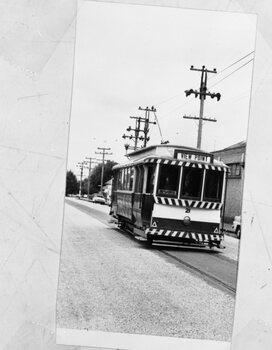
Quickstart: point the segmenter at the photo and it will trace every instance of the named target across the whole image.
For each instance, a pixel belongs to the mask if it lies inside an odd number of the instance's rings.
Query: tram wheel
[[[209,242],[209,247],[212,251],[214,249],[215,245],[211,242]]]
[[[238,227],[236,229],[236,235],[239,240],[241,236],[241,229],[242,228]]]
[[[153,241],[152,237],[148,236],[147,237],[146,244],[148,248],[151,248],[152,246]]]

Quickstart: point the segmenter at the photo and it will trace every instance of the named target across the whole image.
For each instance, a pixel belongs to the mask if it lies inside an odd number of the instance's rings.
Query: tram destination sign
[[[213,163],[214,157],[212,154],[208,153],[203,153],[187,150],[178,150],[176,149],[174,153],[174,158],[179,159],[177,160],[182,160],[201,161],[206,162]]]

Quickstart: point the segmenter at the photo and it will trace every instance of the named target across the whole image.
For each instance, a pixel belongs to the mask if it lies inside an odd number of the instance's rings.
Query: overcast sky
[[[145,116],[137,107],[155,106],[163,138],[175,144],[196,147],[197,137],[197,121],[184,119],[183,115],[199,116],[199,100],[193,96],[185,97],[184,90],[192,88],[199,89],[200,73],[190,70],[191,64],[200,69],[204,64],[208,69],[216,68],[218,74],[208,74],[208,88],[210,92],[220,92],[222,96],[221,101],[207,97],[204,108],[204,117],[217,118],[217,122],[205,122],[203,128],[202,149],[209,151],[217,150],[246,139],[250,99],[255,40],[256,23],[255,16],[246,14],[211,11],[187,10],[173,8],[91,2],[83,3],[78,13],[77,22],[74,79],[70,136],[69,141],[68,168],[79,174],[76,164],[86,157],[94,157],[98,147],[110,147],[113,154],[106,158],[120,162],[125,162],[125,141],[122,137],[129,125],[134,126],[134,122],[129,116]],[[161,142],[161,137],[157,126],[151,126],[149,145]]]

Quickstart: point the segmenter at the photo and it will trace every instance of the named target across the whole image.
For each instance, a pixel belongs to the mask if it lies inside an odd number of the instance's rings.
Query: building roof
[[[242,141],[240,142],[235,144],[222,149],[211,152],[211,153],[215,153],[223,151],[225,151],[238,148],[245,147],[246,147],[246,141]]]

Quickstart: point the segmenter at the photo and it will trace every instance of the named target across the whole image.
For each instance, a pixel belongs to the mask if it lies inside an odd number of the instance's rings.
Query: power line
[[[176,94],[176,95],[166,99],[156,104],[156,105],[160,105],[165,103],[177,97],[181,96],[182,93],[178,93],[180,94]]]
[[[217,72],[217,74],[221,74],[222,73],[233,66],[241,61],[255,52],[256,51],[251,51],[251,52],[245,55],[239,59],[234,62],[223,69],[221,71]],[[156,104],[156,105],[160,105],[165,103],[177,97],[181,96],[181,93],[180,93],[161,101],[157,103]],[[217,77],[218,75],[217,76],[213,76],[209,79],[211,80]]]
[[[242,68],[248,64],[252,61],[253,61],[253,57],[252,59],[245,63],[241,66],[236,69],[231,73],[226,76],[211,86],[210,87],[210,88],[215,86],[219,84],[219,83],[227,78]]]
[[[214,84],[209,87],[211,88],[215,86],[225,79],[230,76],[234,73],[239,70],[252,61],[253,61],[253,58],[241,66],[239,67],[231,73],[220,80]],[[187,101],[171,110],[170,113],[175,111],[184,106],[190,103],[191,102],[193,101],[191,100],[189,101]],[[251,53],[245,56],[243,57],[245,57],[251,54]],[[237,63],[239,61],[243,60],[241,59],[236,62]],[[233,64],[228,67],[228,68],[233,65]],[[213,77],[210,78],[210,79],[211,80]],[[252,52],[254,52],[253,50]]]
[[[233,66],[237,63],[241,61],[245,58],[249,56],[250,55],[256,51],[253,51],[249,53],[236,61],[227,67],[217,73],[219,74],[223,72],[229,68]]]

